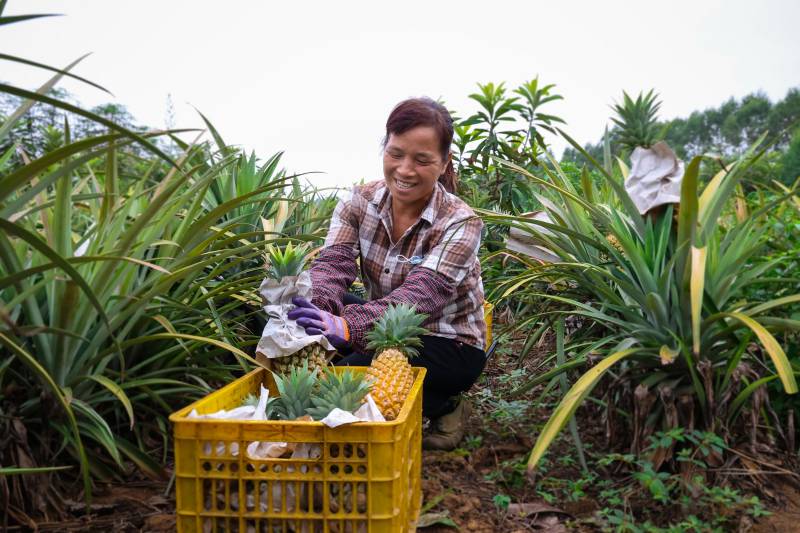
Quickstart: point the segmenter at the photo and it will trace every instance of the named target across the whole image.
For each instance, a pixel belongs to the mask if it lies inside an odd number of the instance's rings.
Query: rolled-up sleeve
[[[364,352],[366,345],[365,335],[373,328],[374,324],[384,313],[390,304],[404,303],[414,306],[417,312],[431,316],[444,307],[454,292],[455,287],[451,280],[442,275],[425,268],[418,267],[413,269],[402,284],[383,298],[370,301],[364,304],[356,304],[345,306],[343,315],[350,329],[351,343],[356,350]]]
[[[341,315],[343,310],[342,297],[358,275],[357,258],[359,254],[358,225],[359,227],[358,206],[353,204],[354,194],[347,198],[341,200],[337,205],[332,216],[325,244],[318,256],[313,262],[310,270],[313,288],[313,295],[312,302],[322,309],[337,315]]]

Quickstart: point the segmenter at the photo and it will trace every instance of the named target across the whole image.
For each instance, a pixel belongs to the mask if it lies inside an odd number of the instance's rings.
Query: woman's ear
[[[448,152],[447,156],[444,160],[442,169],[440,173],[440,177],[444,175],[447,171],[448,166],[452,163],[452,152]]]

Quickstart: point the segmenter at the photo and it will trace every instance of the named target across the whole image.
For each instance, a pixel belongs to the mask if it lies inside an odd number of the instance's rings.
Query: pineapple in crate
[[[367,349],[375,350],[376,354],[367,372],[367,378],[372,384],[371,395],[387,421],[397,417],[414,381],[410,359],[418,354],[417,348],[422,346],[420,336],[429,332],[420,326],[428,316],[416,312],[413,307],[405,304],[390,305],[366,337],[368,341]]]
[[[281,374],[286,374],[292,369],[305,365],[312,370],[327,366],[329,354],[335,350],[324,336],[308,336],[304,329],[285,316],[294,306],[290,300],[296,295],[311,300],[312,290],[310,274],[304,270],[308,254],[308,245],[293,246],[291,242],[282,248],[271,244],[267,247],[266,261],[267,265],[267,275],[261,285],[260,290],[268,320],[257,348],[257,360],[263,365]]]

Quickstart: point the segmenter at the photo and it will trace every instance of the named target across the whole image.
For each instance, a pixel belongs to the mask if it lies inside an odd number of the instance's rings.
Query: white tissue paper
[[[381,422],[386,421],[384,417],[371,396],[367,394],[365,403],[360,406],[355,412],[351,413],[335,407],[321,422],[329,427],[334,428],[346,424],[358,422]]]
[[[272,279],[264,279],[259,288],[263,304],[263,308],[268,318],[255,352],[269,358],[277,358],[291,355],[305,347],[317,343],[321,344],[326,350],[331,351],[336,350],[323,335],[307,335],[303,327],[294,321],[287,318],[287,313],[295,307],[291,299],[297,295],[310,301],[312,297],[312,284],[310,274],[307,270],[296,277],[284,277],[279,281]]]
[[[536,235],[553,236],[553,232],[549,228],[534,224],[527,224],[530,228],[530,232],[515,226],[511,227],[506,241],[506,245],[509,250],[527,255],[535,259],[545,263],[559,262],[560,258],[546,246],[545,242]],[[547,223],[553,224],[553,221],[546,211],[533,211],[535,212],[524,213],[520,216]],[[521,225],[526,223],[520,222],[516,223]]]
[[[631,197],[639,212],[643,214],[660,205],[680,202],[680,193],[682,180],[684,172],[684,162],[678,159],[673,151],[663,140],[648,148],[636,147],[631,156],[631,168],[625,183],[626,190]]]

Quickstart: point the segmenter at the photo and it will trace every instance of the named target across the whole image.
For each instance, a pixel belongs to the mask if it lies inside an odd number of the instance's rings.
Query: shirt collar
[[[429,225],[433,224],[439,209],[443,202],[446,196],[446,192],[442,184],[437,181],[432,195],[428,203],[421,214],[420,219],[425,220]],[[371,203],[375,205],[378,211],[382,215],[389,215],[389,209],[391,205],[391,195],[388,188],[383,184],[373,197]]]

